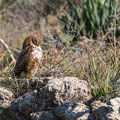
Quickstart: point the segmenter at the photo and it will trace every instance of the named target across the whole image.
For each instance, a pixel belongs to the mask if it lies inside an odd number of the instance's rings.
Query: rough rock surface
[[[91,104],[92,106],[92,114],[94,115],[95,119],[96,120],[96,119],[99,120],[99,119],[102,120],[120,120],[120,115],[119,117],[120,114],[115,112],[117,111],[113,109],[115,108],[114,107],[110,105],[105,104],[107,103],[103,103],[100,101],[95,101]]]
[[[88,83],[86,81],[80,80],[76,78],[72,77],[66,77],[64,78],[58,78],[60,79],[54,78],[49,78],[49,80],[45,86],[39,90],[34,92],[29,93],[20,97],[13,102],[12,106],[20,111],[22,111],[24,108],[24,112],[26,111],[27,113],[30,112],[34,111],[36,108],[36,106],[40,106],[42,110],[50,109],[48,108],[59,104],[64,101],[80,101],[89,100],[90,98],[89,92],[90,92],[88,85]]]
[[[55,113],[53,113],[50,111],[37,111],[39,112],[31,113],[31,116],[32,120],[58,120],[54,114]]]
[[[118,114],[120,114],[120,97],[118,97],[110,100],[110,104],[111,104],[114,111]]]
[[[15,110],[13,111],[19,111],[19,112],[27,115],[28,114],[29,114],[34,111],[38,110],[38,103],[39,99],[37,95],[37,91],[33,91],[33,92],[26,94],[21,97],[20,97],[12,102],[10,107],[13,109]]]
[[[120,97],[115,98],[110,100],[110,105],[112,108],[112,112],[107,114],[107,116],[109,119],[116,120],[120,120]]]
[[[33,86],[43,86],[40,89],[26,94],[20,97],[13,101],[12,100],[11,106],[3,110],[0,114],[0,120],[100,120],[120,120],[120,98],[115,98],[110,100],[110,105],[107,105],[107,104],[100,101],[95,101],[91,103],[88,102],[91,99],[90,90],[87,82],[73,77],[64,77],[58,78],[48,77],[50,78],[45,78],[45,82],[40,81],[43,79],[38,79],[38,83],[36,80],[30,82],[29,84]],[[11,98],[11,95],[9,98],[11,102]],[[1,94],[3,96],[7,94]],[[3,93],[6,91],[4,89]],[[7,97],[9,96],[8,94]]]
[[[63,103],[62,105],[58,106],[55,110],[56,117],[57,115],[59,119],[62,120],[88,120],[86,119],[93,120],[94,119],[90,113],[90,111],[86,106],[85,104],[79,103]]]
[[[85,101],[90,99],[90,90],[86,81],[80,80],[74,77],[70,77],[54,78],[51,77],[47,79],[48,81],[44,87],[40,88],[40,89],[24,95],[18,98],[12,102],[10,107],[8,108],[15,112],[15,117],[21,119],[23,119],[23,117],[31,117],[30,114],[40,110],[43,111],[48,111],[53,108],[57,106],[61,103],[65,101],[71,101],[69,102],[77,101],[82,102],[80,101]],[[47,113],[48,112],[37,112],[36,115],[45,117]]]
[[[92,106],[92,110],[93,114],[95,117],[95,118],[99,120],[99,119],[102,120],[107,120],[106,116],[107,114],[108,113],[112,111],[113,110],[109,107],[108,106],[106,103],[102,103],[101,101],[95,101],[90,105]]]
[[[86,101],[90,99],[90,91],[87,81],[78,79],[79,78],[71,77],[64,77],[60,78],[50,78],[50,79],[46,85],[43,89],[44,91],[45,89],[48,94],[51,92],[55,94],[56,101],[77,101],[78,99],[79,103],[81,101]]]
[[[57,105],[65,101],[68,102],[78,102],[76,101],[82,102],[86,101],[90,99],[90,91],[87,81],[81,80],[77,79],[79,78],[71,77],[63,77],[61,78],[50,78],[50,79],[47,83],[45,87],[42,88],[39,92],[39,96],[41,99],[41,108],[44,109],[49,109],[49,107]]]
[[[14,95],[11,91],[6,89],[6,88],[0,86],[0,106],[5,107],[9,106],[14,97]]]

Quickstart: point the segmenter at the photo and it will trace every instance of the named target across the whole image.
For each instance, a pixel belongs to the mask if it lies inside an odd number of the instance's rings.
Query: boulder
[[[46,86],[42,88],[39,92],[39,96],[41,101],[40,104],[41,102],[41,108],[45,109],[59,104],[65,101],[68,102],[84,102],[90,100],[91,97],[90,92],[90,91],[87,81],[81,80],[77,78],[73,77],[62,77],[60,78],[49,78],[49,80],[46,85]]]
[[[70,77],[56,78],[51,78],[50,76],[49,80],[44,87],[37,91],[37,90],[35,91],[24,95],[15,100],[12,104],[13,108],[15,108],[22,112],[23,108],[25,113],[25,110],[28,114],[36,109],[36,106],[41,107],[42,111],[43,110],[49,109],[49,107],[54,107],[56,105],[60,104],[61,102],[68,101],[72,102],[73,100],[74,102],[77,101],[82,102],[90,99],[90,90],[87,82],[83,80],[79,80],[79,79],[74,77]],[[32,109],[34,110],[29,110],[29,108]]]
[[[64,102],[78,102],[76,101],[83,102],[87,101],[91,98],[90,94],[90,90],[87,81],[81,80],[77,79],[79,78],[71,77],[66,77],[58,78],[48,77],[47,80],[46,85],[39,89],[32,92],[26,94],[18,98],[12,102],[10,107],[8,109],[13,116],[13,113],[15,117],[20,120],[27,118],[31,119],[31,114],[32,116],[32,118],[39,119],[37,118],[41,119],[40,115],[41,116],[46,118],[47,114],[49,114],[51,120],[54,116],[52,113],[46,112],[52,110]],[[32,81],[32,85],[35,83],[35,87],[37,84],[37,82],[33,82]],[[78,108],[79,107],[75,108],[78,109]],[[85,110],[87,109],[86,107]],[[40,83],[41,85],[41,82]],[[30,84],[31,86],[31,83]],[[3,116],[3,113],[2,114]]]

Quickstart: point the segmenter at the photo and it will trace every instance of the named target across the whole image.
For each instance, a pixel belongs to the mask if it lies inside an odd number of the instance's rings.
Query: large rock
[[[90,99],[90,91],[87,81],[78,79],[79,78],[71,77],[64,77],[60,78],[50,78],[50,79],[46,85],[43,89],[42,93],[44,90],[47,91],[48,94],[52,92],[53,93],[55,94],[55,97],[57,101],[80,101],[78,102],[82,101],[86,101]]]
[[[1,116],[0,114],[0,120],[8,120],[6,118],[8,111],[6,111],[5,110],[9,105],[10,107],[11,102],[14,98],[14,94],[9,90],[4,87],[1,87],[0,85],[0,112]],[[3,112],[7,114],[1,114],[4,110],[5,112]],[[4,116],[5,119],[3,119]],[[10,119],[10,118],[9,117],[9,119]],[[14,120],[14,119],[13,118],[13,120]]]
[[[89,120],[87,119],[92,120],[94,119],[90,113],[90,111],[86,106],[85,104],[79,103],[63,103],[63,104],[59,106],[55,109],[55,113],[57,117],[61,120]]]
[[[45,109],[59,104],[65,101],[68,102],[83,102],[87,101],[91,98],[90,95],[90,91],[87,81],[81,80],[77,78],[73,77],[62,77],[60,78],[48,78],[50,79],[46,85],[46,86],[41,89],[39,93],[39,97],[41,98],[41,108]]]
[[[36,112],[37,117],[38,116],[42,116],[45,117],[47,112],[38,112],[41,111],[48,111],[53,109],[64,102],[76,102],[74,101],[84,102],[90,99],[90,90],[87,82],[82,80],[80,80],[74,77],[67,77],[57,78],[53,78],[49,77],[51,78],[47,78],[47,82],[48,81],[44,87],[39,89],[39,90],[34,91],[26,94],[20,97],[12,102],[10,108],[9,106],[9,111],[11,110],[14,114],[17,119],[19,118],[20,120],[27,117],[27,118],[31,118],[30,114]],[[36,81],[35,84],[36,86]]]
[[[20,97],[13,102],[12,106],[20,111],[22,111],[24,108],[24,112],[27,111],[27,113],[33,111],[35,107],[35,106],[39,106],[43,110],[48,108],[59,104],[64,101],[71,101],[69,102],[75,101],[73,102],[77,101],[82,102],[80,101],[85,101],[90,99],[90,90],[86,81],[80,80],[74,77],[70,77],[56,78],[52,78],[50,77],[48,82],[47,83],[44,87],[37,91],[32,92],[24,95]],[[29,109],[33,109],[33,110],[29,110]]]

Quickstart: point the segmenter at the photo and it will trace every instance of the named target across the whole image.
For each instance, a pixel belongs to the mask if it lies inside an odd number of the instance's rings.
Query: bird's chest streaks
[[[33,49],[32,53],[34,60],[36,58],[40,60],[41,60],[43,53],[42,49],[40,48],[42,47],[36,47],[34,48]]]

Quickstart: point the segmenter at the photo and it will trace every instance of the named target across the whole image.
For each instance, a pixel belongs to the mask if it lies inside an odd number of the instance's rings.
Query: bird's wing
[[[22,51],[19,56],[17,60],[17,61],[16,65],[14,69],[14,73],[15,75],[20,74],[20,72],[24,70],[28,64],[30,58],[30,54],[32,49],[30,46],[29,48],[22,50]]]

